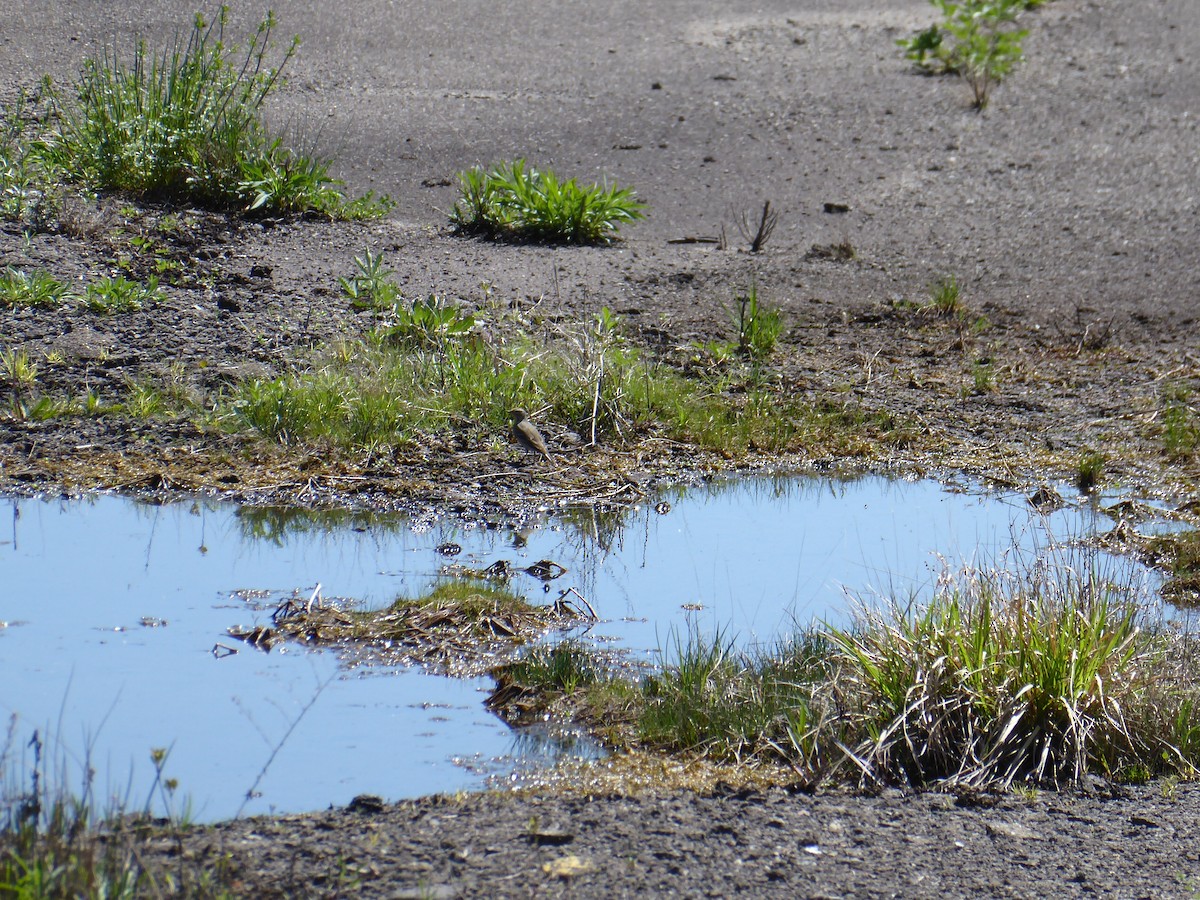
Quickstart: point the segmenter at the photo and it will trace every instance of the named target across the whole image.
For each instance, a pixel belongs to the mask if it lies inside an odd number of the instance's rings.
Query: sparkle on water
[[[141,806],[152,782],[151,749],[170,748],[165,775],[177,779],[200,821],[261,812],[312,810],[372,792],[390,799],[481,787],[488,777],[562,753],[595,753],[583,742],[515,734],[482,707],[490,679],[453,680],[413,670],[340,671],[334,654],[284,645],[267,654],[227,637],[229,626],[269,624],[272,600],[294,591],[307,598],[319,582],[323,596],[351,598],[373,607],[429,589],[448,560],[438,545],[462,546],[452,562],[483,568],[503,558],[519,569],[549,558],[569,571],[548,585],[518,571],[512,586],[534,602],[575,587],[602,617],[588,637],[652,655],[680,631],[724,629],[744,645],[771,640],[800,624],[847,619],[847,593],[908,596],[930,586],[945,565],[1087,534],[1108,528],[1108,520],[1084,503],[1044,516],[1036,514],[1023,497],[872,478],[850,481],[758,478],[672,493],[620,514],[575,508],[524,529],[473,527],[441,520],[415,528],[403,520],[259,510],[206,501],[156,505],[108,496],[69,500],[10,499],[11,527],[0,539],[6,598],[0,608],[0,710],[14,722],[6,751],[11,779],[28,775],[31,731],[49,735],[73,772],[89,760],[100,788]]]

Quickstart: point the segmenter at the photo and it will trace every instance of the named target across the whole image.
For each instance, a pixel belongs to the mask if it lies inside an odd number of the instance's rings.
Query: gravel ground
[[[370,804],[310,815],[232,822],[189,836],[180,859],[212,865],[224,854],[247,896],[478,897],[752,896],[830,898],[1118,897],[1123,898],[1192,897],[1200,887],[1200,787],[1183,784],[1064,794],[1014,796],[887,793],[877,796],[791,794],[782,789],[703,796],[690,792],[579,798],[550,798],[485,795],[425,799],[377,809]],[[162,849],[178,854],[178,845],[164,840]]]

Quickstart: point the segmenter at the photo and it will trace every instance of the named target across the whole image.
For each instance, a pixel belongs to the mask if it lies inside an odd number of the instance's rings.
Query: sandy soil
[[[440,292],[468,303],[540,304],[547,314],[587,318],[609,305],[639,341],[661,350],[729,334],[723,305],[754,280],[764,301],[783,308],[789,328],[777,362],[788,391],[816,400],[835,396],[903,418],[920,438],[888,459],[790,461],[933,472],[953,469],[1016,485],[1069,476],[1085,448],[1105,453],[1109,483],[1181,504],[1196,498],[1197,459],[1167,459],[1159,431],[1163,388],[1200,383],[1195,315],[1198,290],[1200,21],[1190,0],[1058,0],[1030,15],[1027,59],[978,114],[963,83],[914,74],[893,42],[934,20],[933,7],[917,0],[805,0],[517,3],[360,1],[338,10],[312,0],[276,2],[282,33],[305,38],[270,120],[337,156],[349,190],[391,193],[399,205],[384,222],[240,221],[188,212],[172,252],[204,278],[135,316],[0,310],[0,345],[59,361],[42,367],[42,390],[117,392],[131,379],[175,370],[200,395],[244,374],[284,371],[306,348],[364,327],[336,290],[364,246],[384,253],[406,292]],[[377,841],[358,885],[369,896],[545,893],[725,895],[741,889],[782,896],[1045,896],[1187,896],[1196,888],[1195,791],[1181,788],[1172,802],[1150,787],[1119,798],[1045,796],[984,811],[940,797],[704,797],[672,792],[655,799],[421,801],[366,818],[346,812],[229,826],[250,894],[265,895],[258,871],[285,895],[352,893],[317,876],[369,834]],[[449,450],[357,472],[353,494],[320,459],[258,448],[248,471],[240,444],[182,423],[73,418],[33,424],[0,414],[0,490],[216,490],[238,498],[447,507],[466,512],[515,503],[503,480],[473,488],[472,465]],[[446,226],[459,169],[519,156],[584,180],[608,178],[635,187],[651,211],[616,247],[551,249],[460,240]],[[138,33],[158,42],[189,22],[193,7],[180,1],[0,3],[0,100],[47,74],[69,79],[87,52]],[[113,273],[124,201],[80,209],[68,231],[31,235],[0,225],[0,265],[44,268],[65,281]],[[971,314],[964,324],[919,311],[932,280],[957,276]],[[749,254],[736,221],[769,200],[782,217],[764,252]],[[520,837],[533,815],[564,823],[574,841],[540,849]],[[543,863],[571,852],[589,860],[591,872],[564,879],[539,874]],[[688,469],[688,460],[632,460],[651,477]],[[972,372],[981,361],[993,369],[995,390],[975,393]],[[237,7],[233,30],[252,27],[256,11]],[[821,248],[850,244],[855,258],[839,261]],[[728,245],[673,242],[724,235]]]

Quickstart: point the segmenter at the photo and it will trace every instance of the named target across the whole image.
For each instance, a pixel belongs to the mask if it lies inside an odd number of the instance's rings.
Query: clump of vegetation
[[[306,601],[290,597],[273,612],[270,626],[229,630],[231,635],[267,650],[282,638],[314,645],[335,645],[347,653],[369,653],[373,659],[385,659],[390,663],[418,663],[460,676],[479,675],[512,656],[514,650],[539,638],[552,629],[564,629],[595,618],[591,608],[562,599],[546,606],[532,604],[506,587],[507,568],[481,572],[473,576],[444,581],[427,594],[416,598],[401,597],[382,610],[356,610],[336,602],[324,602],[317,593]]]
[[[1090,493],[1100,484],[1104,476],[1105,456],[1102,452],[1087,449],[1082,452],[1077,468],[1076,477],[1077,488],[1084,493]]]
[[[936,74],[960,74],[971,88],[975,109],[983,109],[987,104],[992,90],[1024,56],[1020,45],[1029,32],[1014,27],[1019,12],[1039,4],[1039,0],[930,0],[942,15],[943,20],[911,38],[897,41],[908,58],[924,71]]]
[[[755,361],[765,360],[774,349],[783,328],[782,311],[778,308],[767,308],[760,305],[756,284],[752,283],[748,292],[735,297],[733,308],[726,310],[737,335],[736,351],[740,356]]]
[[[850,628],[816,627],[768,653],[741,654],[724,635],[680,639],[665,669],[630,686],[614,687],[612,679],[578,680],[576,710],[605,709],[605,719],[596,726],[618,743],[640,744],[750,765],[782,765],[810,785],[827,780],[909,785],[952,784],[1005,787],[1021,784],[1067,786],[1092,773],[1117,778],[1194,774],[1200,761],[1200,692],[1189,638],[1159,624],[1146,625],[1132,589],[1094,570],[1042,562],[1023,574],[973,569],[943,580],[931,599],[864,607]]]
[[[645,205],[638,201],[632,189],[594,184],[584,189],[573,179],[562,181],[553,173],[526,166],[524,159],[496,164],[488,169],[476,167],[459,174],[461,197],[451,213],[451,222],[464,234],[552,243],[600,244],[615,240],[622,225],[643,218]]]
[[[589,443],[627,443],[650,432],[734,456],[753,448],[769,452],[811,448],[859,456],[880,440],[903,440],[902,429],[890,418],[838,403],[807,404],[778,390],[726,380],[725,376],[690,377],[660,361],[651,360],[622,336],[619,320],[604,308],[591,325],[533,330],[519,317],[496,310],[473,312],[435,297],[404,303],[380,260],[369,253],[358,261],[359,275],[343,282],[343,290],[372,309],[381,295],[392,305],[366,340],[344,343],[314,364],[277,378],[246,380],[219,402],[216,416],[231,429],[249,429],[283,444],[323,441],[345,448],[373,450],[429,444],[432,433],[481,431],[472,440],[508,433],[509,411],[515,408],[544,410],[539,420],[564,425]],[[762,323],[747,334],[747,352],[766,354],[775,334]]]
[[[280,82],[282,71],[299,46],[296,38],[274,67],[267,60],[275,18],[268,14],[242,50],[224,40],[229,8],[223,6],[211,24],[198,14],[186,42],[180,40],[156,55],[139,41],[128,64],[113,47],[84,63],[77,81],[65,93],[46,81],[46,105],[32,135],[20,133],[11,120],[0,154],[0,193],[5,213],[18,218],[30,212],[58,181],[73,184],[87,190],[130,193],[221,208],[286,212],[316,212],[336,218],[362,218],[381,215],[391,201],[368,196],[348,201],[339,190],[341,183],[330,177],[328,160],[298,152],[268,132],[260,117],[264,102]]]
[[[163,300],[164,296],[158,285],[157,277],[151,276],[145,284],[122,277],[104,277],[85,286],[82,295],[74,295],[66,285],[42,271],[29,272],[7,266],[0,274],[0,307],[16,308],[21,307],[52,308],[68,302],[78,302],[92,311],[102,315],[125,313],[140,309],[146,304]]]
[[[736,651],[727,636],[719,633],[707,638],[693,632],[675,642],[672,661],[660,673],[642,680],[633,733],[636,741],[647,746],[706,755],[713,760],[754,765],[768,759],[779,761],[781,752],[802,761],[814,771],[824,768],[824,753],[830,748],[817,746],[810,738],[820,713],[813,687],[824,679],[824,659],[829,652],[822,635],[805,633],[771,651],[746,655]]]
[[[218,415],[230,428],[249,428],[284,445],[326,440],[345,448],[373,450],[428,444],[428,436],[448,429],[477,429],[493,434],[507,433],[509,411],[515,407],[545,409],[541,420],[564,423],[590,443],[625,443],[651,431],[734,456],[752,447],[769,453],[810,448],[852,455],[867,453],[880,440],[903,440],[902,430],[890,418],[837,403],[808,404],[762,387],[727,396],[719,392],[721,385],[685,376],[661,364],[645,361],[638,351],[619,340],[583,330],[557,332],[549,347],[520,332],[502,340],[495,334],[418,329],[420,335],[438,334],[441,344],[392,339],[398,334],[412,334],[412,324],[385,326],[370,342],[345,344],[328,360],[291,375],[245,381],[219,404]]]
[[[0,306],[9,308],[26,307],[51,308],[65,301],[69,296],[69,288],[43,271],[28,272],[8,265],[0,274]]]
[[[361,310],[372,310],[377,312],[390,311],[395,307],[400,296],[399,288],[392,279],[393,270],[386,268],[382,253],[374,254],[367,248],[362,256],[353,258],[357,273],[349,277],[339,278],[339,284],[345,297],[350,301],[353,308]]]
[[[4,748],[0,748],[0,894],[6,897],[69,900],[76,898],[128,898],[167,893],[206,898],[229,897],[233,880],[227,871],[182,864],[168,872],[145,864],[142,850],[147,840],[167,838],[189,825],[188,803],[177,800],[178,783],[165,774],[169,755],[166,749],[152,749],[150,756],[156,774],[143,807],[137,808],[113,799],[106,807],[97,797],[94,770],[87,756],[80,765],[81,785],[76,794],[68,790],[69,771],[65,752],[57,762],[51,759],[40,733],[35,731],[28,744],[33,758],[27,778],[18,776],[12,749],[16,730],[14,717]]]
[[[966,311],[966,305],[962,295],[961,287],[955,275],[950,275],[939,279],[930,286],[930,301],[926,308],[931,310],[939,315],[949,317],[962,317]]]
[[[940,593],[925,607],[865,611],[857,627],[830,633],[843,674],[836,694],[858,736],[852,757],[866,779],[919,784],[942,781],[1007,785],[1017,781],[1072,783],[1091,771],[1114,774],[1135,761],[1160,767],[1167,734],[1130,735],[1125,712],[1138,704],[1153,670],[1154,643],[1142,637],[1136,623],[1137,607],[1101,578],[1066,571],[1060,583],[1031,582],[1007,592],[1001,576],[977,577]]]
[[[561,700],[569,702],[583,691],[607,684],[610,692],[614,684],[610,679],[610,670],[593,650],[579,640],[570,639],[553,644],[538,644],[516,660],[493,669],[490,673],[497,683],[486,702],[489,707],[512,724],[526,723],[550,710]]]
[[[994,392],[996,388],[995,371],[990,359],[984,358],[971,363],[971,377],[972,385],[970,393],[976,396],[984,395]]]
[[[398,287],[392,279],[393,271],[385,267],[382,253],[373,255],[368,247],[362,257],[355,257],[356,275],[339,280],[343,293],[355,309],[373,311],[381,316],[382,322],[374,335],[377,339],[415,348],[444,348],[449,339],[466,337],[476,326],[474,315],[434,294],[405,303]]]
[[[115,278],[106,277],[87,285],[81,302],[90,310],[101,315],[112,315],[132,312],[141,309],[145,304],[162,301],[165,297],[159,289],[157,278],[152,277],[144,284],[119,276]]]
[[[1164,447],[1169,456],[1176,459],[1192,456],[1200,445],[1200,415],[1191,401],[1192,393],[1188,386],[1181,384],[1171,384],[1163,391],[1160,417],[1162,438]]]
[[[39,365],[30,359],[24,350],[8,349],[0,353],[0,383],[9,388],[9,409],[12,415],[19,420],[25,418],[31,394],[35,388],[39,371]]]

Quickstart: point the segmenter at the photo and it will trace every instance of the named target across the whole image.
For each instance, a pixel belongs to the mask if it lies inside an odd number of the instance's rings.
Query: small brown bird
[[[518,445],[526,452],[540,454],[545,457],[548,462],[551,458],[546,444],[542,436],[529,418],[528,413],[522,408],[517,408],[510,411],[512,422],[512,434]]]

